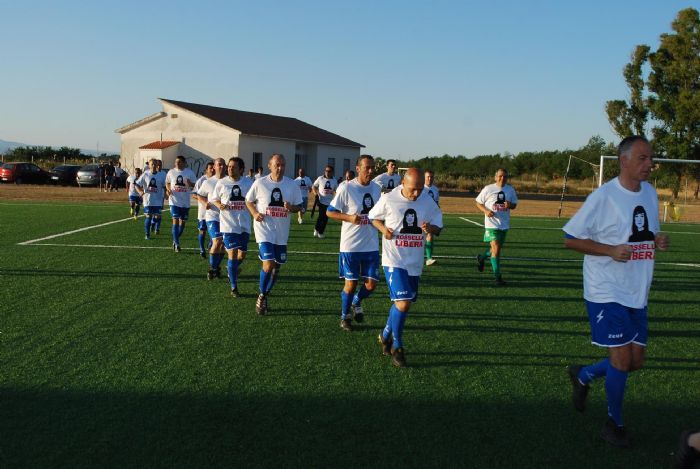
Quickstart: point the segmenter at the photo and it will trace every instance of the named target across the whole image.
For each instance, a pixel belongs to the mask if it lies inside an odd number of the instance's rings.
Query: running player
[[[181,252],[180,242],[180,238],[185,229],[185,224],[188,219],[191,202],[191,190],[194,186],[196,178],[195,174],[187,167],[185,157],[180,155],[175,158],[175,167],[168,172],[166,176],[166,190],[169,197],[169,203],[172,220],[172,227],[173,249],[177,252]]]
[[[406,366],[402,335],[407,315],[412,303],[417,300],[419,282],[423,264],[425,233],[439,234],[442,228],[442,214],[438,206],[424,191],[424,174],[416,168],[409,168],[403,177],[403,184],[393,191],[382,196],[369,213],[369,218],[374,226],[382,233],[382,264],[391,299],[393,303],[384,329],[378,338],[384,355],[391,355],[393,365],[399,367]]]
[[[503,244],[506,238],[510,222],[510,211],[516,208],[518,201],[517,195],[513,187],[507,183],[508,175],[507,170],[500,168],[495,172],[495,183],[485,186],[475,200],[477,208],[485,214],[485,233],[482,241],[489,243],[489,247],[483,255],[477,255],[477,268],[482,273],[484,269],[485,261],[490,259],[496,286],[502,286],[506,284],[502,277],[500,267],[500,258]]]
[[[323,175],[318,177],[313,183],[312,190],[319,200],[319,215],[316,222],[313,236],[323,239],[328,220],[327,211],[328,206],[333,198],[338,185],[337,181],[333,178],[333,167],[329,165],[325,167]]]
[[[231,295],[239,298],[238,283],[238,270],[246,255],[250,234],[251,217],[245,203],[245,197],[253,183],[249,178],[243,176],[245,167],[242,158],[235,157],[228,160],[227,168],[227,176],[217,182],[211,202],[220,209],[220,229],[223,236],[223,243],[228,255],[227,269],[231,287]]]
[[[255,238],[259,246],[259,257],[262,263],[259,286],[260,291],[256,304],[256,314],[263,315],[268,312],[268,296],[278,278],[281,265],[287,262],[287,244],[290,227],[289,213],[295,213],[301,210],[301,193],[299,188],[293,180],[284,176],[285,162],[284,156],[280,154],[272,154],[268,162],[269,174],[255,181],[246,196],[246,204],[254,221]]]
[[[658,213],[658,196],[653,186],[646,182],[653,166],[653,149],[644,136],[632,136],[623,139],[618,148],[619,175],[590,194],[581,208],[564,227],[566,247],[585,254],[583,267],[584,297],[589,319],[593,344],[607,349],[607,358],[587,366],[573,365],[568,367],[574,408],[583,413],[590,384],[597,378],[605,377],[608,418],[601,432],[601,437],[611,445],[623,447],[629,446],[629,439],[622,419],[622,407],[628,373],[643,368],[647,342],[647,313],[648,295],[652,282],[656,250],[666,250],[669,246],[668,236],[660,232]]]
[[[206,165],[204,174],[196,181],[193,189],[192,196],[197,200],[198,208],[197,222],[199,251],[202,258],[206,258],[205,241],[206,241],[207,228],[205,219],[206,215],[206,211],[207,199],[198,195],[198,192],[204,182],[215,174],[213,161],[209,161]],[[206,249],[208,249],[212,246],[208,246]]]
[[[346,279],[341,294],[341,314],[340,327],[348,332],[352,330],[350,311],[352,307],[352,317],[360,324],[365,316],[360,302],[374,291],[379,278],[379,255],[377,229],[369,222],[368,214],[380,197],[382,192],[377,184],[371,184],[374,171],[374,158],[370,155],[360,155],[356,165],[358,177],[341,184],[327,211],[328,217],[342,222],[339,261],[339,277]],[[356,287],[361,277],[365,279],[359,291],[355,294]]]
[[[382,193],[390,192],[401,183],[401,177],[399,173],[398,175],[396,161],[392,159],[388,159],[386,163],[386,167],[387,171],[375,177],[373,181],[381,187]]]
[[[297,213],[298,219],[298,223],[301,224],[303,223],[303,216],[307,209],[309,193],[312,183],[311,179],[305,175],[305,172],[303,168],[298,168],[298,176],[295,180],[295,182],[299,187],[301,192],[302,200],[302,209]]]
[[[135,168],[135,174],[128,177],[126,182],[128,191],[128,197],[130,205],[130,213],[133,217],[135,221],[138,216],[140,208],[143,203],[143,200],[137,189],[136,182],[140,177],[142,173],[141,168]]]
[[[160,223],[165,191],[165,174],[160,171],[155,159],[151,159],[151,166],[152,170],[141,175],[135,183],[138,192],[143,198],[145,219],[144,223],[145,235],[145,240],[150,240],[150,237],[152,225]]]
[[[434,183],[434,172],[431,170],[426,170],[424,174],[425,180],[425,191],[435,202],[439,207],[439,191],[437,187]],[[426,236],[426,247],[425,251],[426,261],[426,266],[434,265],[437,261],[432,257],[434,242],[434,238],[433,234],[429,233]]]
[[[217,183],[224,175],[226,164],[223,158],[218,158],[214,160],[214,175],[203,182],[198,192],[199,197],[205,197],[207,201],[205,217],[208,233],[212,243],[210,250],[209,264],[210,266],[207,275],[207,279],[211,280],[216,277],[220,277],[220,264],[224,256],[224,247],[220,228],[219,207],[213,204],[214,190]]]

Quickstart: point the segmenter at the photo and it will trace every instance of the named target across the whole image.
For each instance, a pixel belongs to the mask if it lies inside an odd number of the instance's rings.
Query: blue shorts
[[[305,198],[303,197],[302,196],[301,211],[302,214],[306,212],[308,203],[308,197]]]
[[[647,306],[640,309],[630,308],[617,303],[597,303],[586,301],[586,306],[588,313],[591,330],[591,340],[593,344],[603,347],[617,347],[633,343],[646,347],[648,334]]]
[[[237,233],[223,233],[223,241],[225,249],[230,250],[236,249],[243,252],[247,252],[247,248],[249,240],[250,234],[251,233],[243,232],[239,234]]]
[[[173,219],[180,219],[184,221],[187,221],[189,217],[189,213],[190,207],[182,207],[171,205],[170,208],[170,212]]]
[[[361,277],[379,281],[379,271],[380,259],[378,250],[371,252],[363,252],[359,253],[343,252],[339,253],[339,277],[353,281],[358,281]]]
[[[128,199],[130,203],[131,202],[136,203],[140,205],[143,203],[142,197],[130,195]]]
[[[410,276],[406,269],[402,269],[393,267],[383,267],[386,281],[388,286],[391,301],[407,301],[416,302],[418,294],[419,276]]]
[[[206,221],[207,230],[209,235],[211,239],[220,238],[222,237],[222,233],[220,231],[220,222],[218,221]]]
[[[279,264],[285,264],[287,260],[287,245],[279,245],[267,242],[259,243],[259,259],[262,261],[274,261]]]
[[[151,215],[161,215],[162,210],[162,206],[145,206],[144,209],[144,214]]]
[[[201,231],[207,231],[207,226],[206,221],[202,219],[198,219],[197,224],[197,229]]]

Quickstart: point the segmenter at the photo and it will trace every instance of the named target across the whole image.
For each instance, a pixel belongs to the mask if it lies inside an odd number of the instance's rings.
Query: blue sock
[[[352,304],[353,297],[352,293],[347,293],[342,289],[340,294],[341,300],[341,320],[347,319],[349,313],[351,302]]]
[[[178,242],[179,240],[179,239],[182,235],[184,231],[185,227],[185,222],[183,221],[181,221],[181,224],[177,227],[179,227],[178,234]]]
[[[364,283],[359,290],[355,295],[352,300],[352,304],[357,305],[359,305],[361,302],[363,300],[371,295],[371,291],[370,291],[366,289]]]
[[[178,225],[173,224],[171,230],[173,242],[174,244],[179,245],[178,232]]]
[[[582,368],[578,375],[578,379],[582,384],[586,385],[590,384],[593,380],[606,375],[609,363],[609,359],[607,358],[591,365]]]
[[[205,234],[204,234],[200,232],[198,235],[198,241],[200,249],[200,252],[204,252],[205,251],[204,244],[205,238]]]
[[[385,327],[382,332],[382,339],[385,343],[390,338],[392,333],[391,324],[391,315],[389,315],[387,319],[387,321]]]
[[[615,368],[610,364],[608,364],[605,383],[608,405],[608,414],[615,422],[619,426],[623,426],[622,413],[623,399],[628,372],[622,371]]]
[[[259,285],[260,293],[265,295],[270,291],[268,289],[272,275],[272,270],[266,272],[261,269],[260,274]]]
[[[237,287],[237,272],[238,266],[240,262],[235,259],[228,259],[227,264],[228,275],[232,289]]]
[[[218,253],[216,256],[216,268],[219,269],[220,267],[221,262],[222,262],[225,256],[226,255],[222,253]]]
[[[146,236],[149,236],[150,234],[151,222],[151,217],[147,216],[146,216],[144,220],[144,227]]]
[[[216,260],[216,254],[214,254],[210,253],[209,257],[209,261],[210,267],[212,270],[216,270],[217,265]]]
[[[392,348],[398,348],[402,347],[402,334],[407,314],[400,312],[394,303],[390,311],[391,330],[392,329],[394,340]]]

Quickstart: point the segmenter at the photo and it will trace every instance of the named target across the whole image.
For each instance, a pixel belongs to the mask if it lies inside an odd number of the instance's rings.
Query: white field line
[[[484,227],[484,225],[480,223],[473,221],[464,217],[458,217],[462,220],[471,223],[480,227]]]
[[[516,230],[537,230],[537,231],[541,230],[562,231],[564,228],[550,227],[517,227]],[[671,231],[662,230],[664,233],[671,234],[679,234],[700,235],[700,233],[696,232]],[[480,227],[484,227],[484,225],[464,217],[458,217],[462,220],[471,223]]]
[[[128,249],[145,250],[149,249],[154,250],[172,250],[172,247],[158,246],[140,246],[110,245],[92,244],[94,245],[76,244],[46,243],[35,242],[31,244],[19,243],[20,245],[41,246],[66,247],[73,247],[99,249]],[[582,263],[583,259],[560,259],[529,257],[502,257],[502,260],[528,262],[570,263]],[[310,255],[322,255],[337,256],[339,252],[305,251],[287,251],[291,254]],[[665,265],[687,267],[700,268],[700,264],[686,263],[662,262],[656,262],[657,265]],[[448,256],[433,256],[438,259],[449,259],[472,260],[476,258],[473,256],[457,256],[452,255]],[[199,251],[199,248],[193,248],[183,247],[182,250]]]
[[[76,233],[98,228],[126,221],[133,220],[133,217],[127,218],[95,225],[82,228],[48,236],[47,237],[30,240],[18,243],[18,245],[28,245],[43,241]]]

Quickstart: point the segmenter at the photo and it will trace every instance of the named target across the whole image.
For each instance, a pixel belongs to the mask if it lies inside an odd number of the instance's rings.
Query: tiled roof
[[[180,143],[182,142],[176,141],[155,141],[148,144],[138,147],[141,149],[163,149]]]
[[[353,147],[363,147],[363,145],[294,118],[285,117],[237,110],[165,99],[160,100],[192,112],[248,135],[286,139],[295,141]]]

